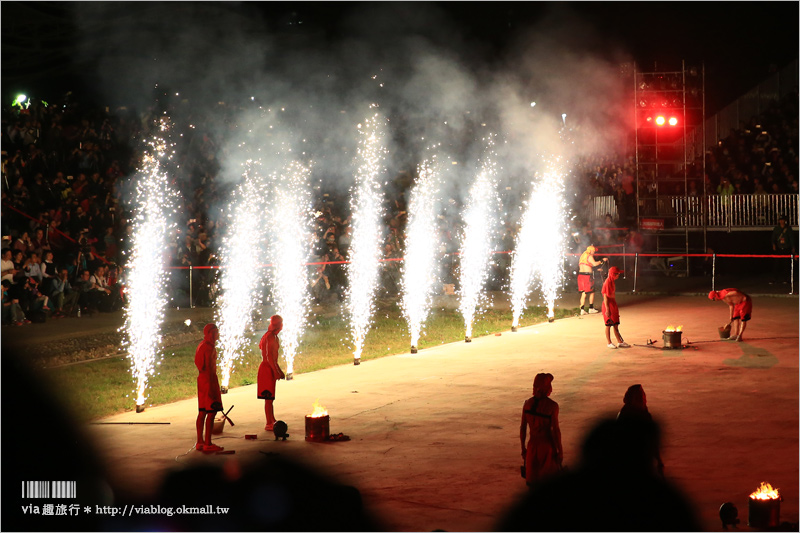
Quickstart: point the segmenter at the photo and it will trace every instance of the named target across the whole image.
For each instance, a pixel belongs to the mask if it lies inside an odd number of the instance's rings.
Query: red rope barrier
[[[7,203],[4,203],[3,206],[12,210],[24,216],[41,224],[42,225],[47,227],[47,224],[40,220],[35,218],[32,216],[19,210]],[[62,232],[56,228],[47,228],[51,229],[64,237],[74,243],[78,242],[68,235]]]

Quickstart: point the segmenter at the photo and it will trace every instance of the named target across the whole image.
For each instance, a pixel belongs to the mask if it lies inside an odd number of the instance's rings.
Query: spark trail
[[[557,161],[552,162],[534,186],[521,222],[520,232],[517,237],[511,275],[512,328],[518,327],[533,281],[537,282],[548,309],[548,319],[554,318],[554,303],[563,278],[563,248],[565,223],[564,219],[566,210],[564,205],[562,173]]]
[[[351,201],[353,233],[350,248],[349,264],[346,269],[349,285],[346,297],[346,306],[350,315],[351,332],[354,344],[354,364],[359,364],[366,335],[370,326],[374,309],[374,295],[378,282],[382,249],[382,194],[379,178],[384,171],[383,162],[387,151],[384,145],[385,129],[385,120],[380,113],[375,112],[361,124],[358,125],[359,138],[358,155],[361,162],[357,171],[353,195]],[[377,108],[377,104],[372,104],[371,109]]]
[[[172,157],[172,146],[160,137],[153,137],[145,150],[141,167],[138,172],[139,178],[136,184],[136,203],[131,257],[126,267],[126,292],[128,301],[125,310],[123,345],[127,350],[133,378],[136,384],[136,412],[144,410],[148,380],[154,373],[156,356],[161,340],[160,332],[167,300],[164,287],[168,285],[163,253],[167,246],[167,236],[174,227],[168,215],[174,208],[175,193],[168,184],[168,176],[162,165]],[[163,132],[169,127],[165,117],[160,127]]]
[[[460,284],[460,297],[459,310],[465,320],[465,340],[470,343],[475,317],[484,300],[482,291],[488,278],[493,242],[495,237],[497,222],[496,164],[493,159],[493,141],[489,137],[487,152],[482,161],[479,173],[470,189],[468,201],[463,215],[464,227],[460,247],[460,262],[458,271]]]
[[[418,180],[411,194],[408,211],[409,215],[406,233],[404,260],[402,271],[402,285],[403,291],[401,307],[409,328],[412,353],[416,352],[421,334],[422,328],[429,314],[432,301],[432,295],[439,268],[439,260],[436,224],[436,205],[439,188],[439,166],[434,157],[430,160],[425,160],[418,167]]]
[[[264,180],[260,177],[260,163],[249,160],[245,165],[244,179],[234,193],[229,209],[228,233],[223,240],[221,250],[221,295],[216,317],[219,333],[221,386],[227,389],[235,364],[242,356],[246,341],[245,331],[251,326],[252,313],[260,302],[260,296],[264,278],[262,268],[262,229],[264,225],[262,203],[264,196]]]
[[[306,323],[309,308],[308,277],[306,264],[310,254],[309,237],[312,231],[311,224],[311,210],[312,206],[309,185],[310,168],[298,162],[294,161],[285,165],[279,178],[275,184],[270,207],[272,233],[269,248],[270,262],[274,265],[272,291],[277,313],[282,317],[284,326],[281,335],[281,345],[287,366],[287,379],[291,379],[294,361]]]

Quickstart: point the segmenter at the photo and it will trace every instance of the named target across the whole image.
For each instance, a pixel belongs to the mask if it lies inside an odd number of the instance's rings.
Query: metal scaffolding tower
[[[645,72],[634,66],[634,96],[637,221],[642,234],[654,240],[657,253],[689,254],[691,249],[704,252],[707,244],[705,222],[702,228],[702,243],[695,242],[690,246],[689,225],[679,223],[678,217],[691,213],[700,214],[705,221],[705,200],[704,69],[702,65],[688,67],[682,60],[680,70]],[[668,258],[664,266],[677,275],[689,275],[689,261],[682,257]]]

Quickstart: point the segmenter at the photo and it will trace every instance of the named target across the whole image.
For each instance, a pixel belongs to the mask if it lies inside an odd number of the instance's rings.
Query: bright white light
[[[383,143],[385,120],[379,113],[375,113],[362,124],[358,125],[359,140],[358,155],[361,162],[357,172],[354,193],[351,197],[352,223],[353,228],[349,255],[350,263],[346,266],[349,285],[345,302],[350,315],[351,331],[354,343],[354,359],[360,359],[365,338],[370,326],[374,307],[374,293],[377,288],[382,250],[382,195],[380,177],[384,170],[383,166],[386,150]]]
[[[438,179],[439,165],[434,161],[425,160],[418,167],[418,180],[411,193],[408,211],[402,280],[403,293],[401,307],[409,327],[411,346],[418,346],[422,328],[429,314],[432,301],[432,295],[439,268],[439,258],[436,225],[436,204],[440,185]]]
[[[310,242],[312,215],[312,204],[308,180],[311,169],[298,162],[294,161],[285,165],[275,185],[270,206],[270,227],[272,231],[269,246],[270,261],[274,266],[272,273],[272,293],[275,303],[276,313],[282,317],[284,326],[281,335],[281,344],[283,355],[287,365],[287,374],[293,372],[293,364],[307,320],[309,305],[307,262],[311,251]]]
[[[488,148],[481,165],[481,169],[470,190],[466,209],[463,214],[464,226],[460,248],[460,262],[458,270],[460,282],[460,297],[459,310],[465,320],[465,337],[471,337],[474,319],[484,299],[483,290],[489,274],[489,265],[491,258],[492,246],[496,231],[497,196],[496,191],[496,165],[493,159],[493,141],[490,136],[487,142]]]
[[[518,326],[535,276],[548,309],[548,318],[554,317],[554,302],[563,277],[563,265],[562,261],[563,245],[566,236],[564,219],[566,211],[563,196],[563,175],[557,161],[555,159],[534,187],[521,223],[512,264],[510,285],[512,309],[512,326]]]
[[[175,192],[169,187],[167,174],[162,167],[162,161],[168,160],[171,147],[162,138],[152,138],[144,154],[136,185],[136,197],[131,257],[125,269],[127,304],[125,315],[123,345],[127,350],[133,377],[136,383],[136,406],[143,406],[146,399],[145,393],[148,380],[154,373],[156,355],[161,341],[161,330],[167,298],[164,288],[167,284],[167,275],[164,263],[164,251],[167,247],[167,236],[174,226],[168,219],[168,212],[174,209]]]
[[[565,120],[567,115],[566,113],[562,113],[562,121],[565,125]]]
[[[261,199],[265,197],[259,162],[248,161],[242,183],[238,186],[228,209],[229,215],[228,234],[224,237],[220,251],[221,263],[221,292],[216,317],[220,335],[218,343],[220,355],[219,364],[222,379],[220,385],[227,388],[235,364],[242,356],[246,341],[245,332],[251,324],[252,314],[259,302],[263,280],[261,245],[262,236],[261,229],[265,227]]]
[[[191,325],[192,322],[191,319],[186,319],[184,322],[184,323],[187,327]]]
[[[531,102],[530,106],[532,107],[532,108],[536,106],[536,102]]]

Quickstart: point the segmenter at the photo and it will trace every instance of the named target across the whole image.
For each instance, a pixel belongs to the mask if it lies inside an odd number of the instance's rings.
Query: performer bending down
[[[581,315],[589,314],[599,312],[593,307],[594,297],[594,276],[593,269],[608,260],[605,258],[601,261],[596,261],[593,256],[596,251],[595,246],[589,245],[580,257],[579,262],[579,270],[577,276],[578,286],[578,290],[581,294],[580,303]],[[584,310],[584,306],[587,293],[589,296],[589,305],[588,312]]]
[[[729,340],[743,341],[743,334],[746,328],[746,323],[751,319],[752,307],[752,300],[750,296],[735,288],[730,288],[717,291],[710,291],[708,297],[712,300],[720,300],[726,302],[730,309],[730,320],[728,324],[731,328]]]
[[[522,454],[525,464],[525,477],[527,485],[531,487],[543,477],[557,472],[562,468],[563,454],[558,416],[559,405],[548,397],[552,392],[553,375],[548,373],[540,373],[535,376],[533,384],[533,396],[524,402],[520,430],[520,438],[522,449]],[[526,444],[527,430],[530,426],[530,438]]]
[[[270,320],[270,324],[267,331],[260,340],[259,347],[262,353],[262,362],[259,367],[257,381],[258,399],[265,399],[265,411],[266,423],[265,430],[272,431],[275,421],[274,408],[273,404],[275,397],[276,383],[277,379],[284,379],[285,375],[278,364],[279,340],[277,336],[282,329],[282,318],[278,315],[273,315]]]
[[[214,344],[219,339],[219,332],[216,324],[210,323],[204,327],[204,339],[197,347],[195,358],[195,364],[199,372],[197,380],[198,399],[199,413],[196,420],[197,438],[195,449],[199,451],[208,452],[222,451],[224,448],[211,443],[212,429],[215,413],[222,410],[221,394],[216,369],[217,352]]]
[[[608,348],[614,349],[619,348],[630,348],[629,344],[623,340],[619,331],[619,326],[620,322],[618,306],[615,297],[615,281],[623,271],[614,266],[609,269],[607,278],[602,287],[603,302],[602,307],[602,312],[606,328],[605,332]],[[613,344],[610,337],[610,331],[613,326],[615,336],[618,342],[618,345]]]

